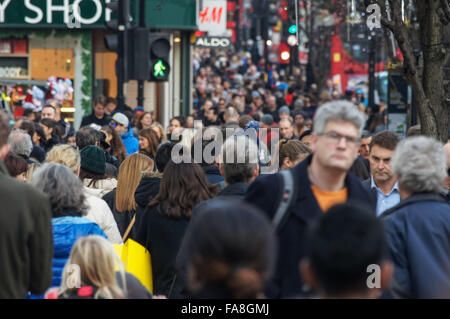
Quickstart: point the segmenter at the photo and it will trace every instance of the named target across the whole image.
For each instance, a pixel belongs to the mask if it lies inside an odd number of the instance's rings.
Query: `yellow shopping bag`
[[[133,274],[153,295],[153,285],[152,268],[150,252],[143,246],[131,238],[127,239],[130,232],[136,220],[136,215],[134,215],[123,237],[124,244],[113,244],[117,254],[122,261],[126,272]]]
[[[126,272],[133,274],[153,295],[153,284],[152,271],[151,256],[148,250],[137,242],[129,238],[124,244],[115,244],[113,245],[118,255],[122,261]]]

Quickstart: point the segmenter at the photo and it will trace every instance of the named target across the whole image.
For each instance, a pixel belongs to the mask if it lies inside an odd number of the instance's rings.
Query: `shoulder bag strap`
[[[286,214],[294,196],[294,180],[293,175],[290,169],[286,170],[281,170],[280,173],[281,178],[283,181],[283,191],[281,195],[282,197],[280,203],[276,212],[273,218],[272,222],[276,229],[278,229],[282,223],[286,218]]]
[[[136,213],[135,213],[127,229],[126,230],[122,239],[125,244],[126,239],[128,238],[129,234],[130,233],[133,226],[134,226],[136,219]]]

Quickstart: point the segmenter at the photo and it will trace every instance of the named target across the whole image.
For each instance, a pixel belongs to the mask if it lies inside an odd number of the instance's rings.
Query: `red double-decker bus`
[[[347,89],[353,89],[360,88],[367,91],[368,86],[369,64],[369,57],[370,43],[367,26],[361,24],[355,25],[344,24],[340,26],[336,26],[336,33],[332,36],[331,55],[331,74],[334,84],[337,84],[342,94]],[[375,68],[376,88],[378,97],[386,103],[387,95],[387,75],[386,68],[387,58],[383,42],[382,37],[378,37],[378,43],[375,49]]]

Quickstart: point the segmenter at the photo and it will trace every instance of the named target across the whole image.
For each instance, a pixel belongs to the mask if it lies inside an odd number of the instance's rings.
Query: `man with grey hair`
[[[345,101],[332,101],[319,107],[314,118],[314,129],[311,139],[311,149],[315,152],[293,168],[288,170],[290,179],[283,178],[281,173],[258,177],[250,186],[245,197],[246,201],[257,206],[273,220],[280,220],[278,226],[279,242],[279,253],[276,271],[266,290],[267,298],[283,298],[309,294],[299,273],[299,262],[305,255],[309,244],[307,235],[309,226],[317,221],[333,205],[350,201],[363,203],[371,210],[375,210],[376,204],[376,199],[373,193],[363,188],[358,178],[348,172],[358,155],[359,141],[365,122],[364,116],[352,103]],[[292,189],[286,193],[287,184],[292,184]],[[290,200],[285,203],[286,198]]]
[[[10,151],[24,158],[27,162],[27,164],[32,164],[36,162],[32,160],[30,158],[31,151],[32,153],[33,146],[31,138],[28,134],[21,130],[13,130],[10,134],[8,138],[8,143],[10,146]]]
[[[429,137],[420,136],[406,138],[397,145],[391,161],[392,172],[398,176],[399,193],[402,199],[398,205],[383,214],[390,255],[395,267],[393,284],[388,292],[391,297],[402,298],[449,298],[450,291],[450,206],[440,194],[447,171],[446,157],[441,143]]]
[[[442,194],[450,204],[450,142],[449,142],[445,144],[443,149],[446,155],[447,167],[447,176],[444,183],[444,189],[442,193]]]
[[[221,199],[226,199],[243,200],[250,183],[252,183],[259,174],[258,153],[258,147],[255,141],[248,135],[230,136],[223,144],[219,157],[219,167],[220,173],[224,178],[225,182],[225,186],[214,199],[208,200],[201,203],[194,209],[194,212],[207,205],[211,205]]]

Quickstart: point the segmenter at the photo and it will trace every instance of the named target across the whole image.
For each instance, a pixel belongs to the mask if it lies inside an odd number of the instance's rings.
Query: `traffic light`
[[[134,47],[133,54],[133,72],[132,79],[156,82],[161,82],[168,81],[170,70],[169,58],[171,47],[169,34],[165,33],[154,33],[145,28],[138,28],[133,30]]]
[[[278,0],[269,0],[267,3],[267,8],[266,12],[267,16],[267,21],[268,25],[272,27],[277,25],[279,19],[278,6]]]
[[[288,28],[288,32],[291,34],[296,34],[297,32],[298,27],[297,26],[296,24],[293,24]]]
[[[130,69],[129,66],[130,60],[128,59],[130,46],[129,44],[130,34],[130,24],[132,20],[130,16],[130,0],[117,0],[117,1],[106,3],[105,5],[107,9],[111,10],[111,15],[116,18],[106,22],[107,27],[115,33],[106,35],[104,38],[105,45],[108,50],[118,53],[118,58],[116,62],[117,86],[117,97],[118,105],[120,109],[125,105],[125,99],[123,89],[123,84],[128,81],[130,77],[129,74]]]
[[[113,2],[107,3],[105,5],[107,9],[111,10],[111,16],[115,16],[116,18],[106,22],[107,27],[115,33],[106,35],[104,39],[107,49],[114,52],[121,53],[123,44],[120,38],[122,34],[128,30],[130,26],[131,19],[130,14],[130,0],[118,0]]]
[[[150,81],[159,82],[163,82],[168,81],[171,68],[169,62],[171,46],[170,43],[170,38],[169,34],[163,33],[150,33],[149,41],[150,43]]]
[[[279,63],[282,64],[289,64],[291,59],[291,51],[289,47],[286,43],[282,42],[281,41],[279,48]]]

